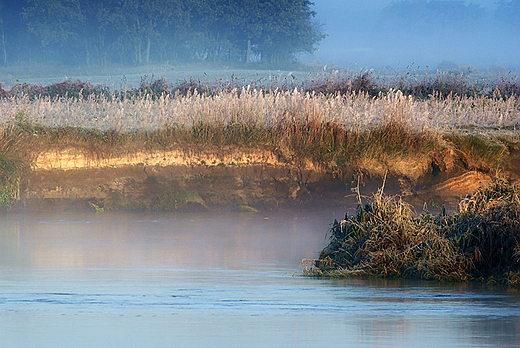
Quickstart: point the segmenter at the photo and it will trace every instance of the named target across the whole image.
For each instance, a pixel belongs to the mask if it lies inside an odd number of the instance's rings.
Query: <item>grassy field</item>
[[[386,174],[405,177],[413,181],[433,171],[467,170],[476,170],[488,173],[499,172],[510,154],[520,147],[520,84],[515,80],[499,80],[493,85],[472,84],[458,76],[442,75],[418,81],[394,80],[393,85],[375,82],[368,73],[354,75],[329,75],[302,82],[285,78],[280,80],[260,80],[245,86],[238,80],[221,81],[208,85],[196,80],[188,80],[172,85],[163,79],[153,80],[143,78],[138,87],[116,91],[86,82],[68,80],[47,86],[18,84],[8,90],[0,88],[0,180],[3,188],[1,205],[7,206],[17,198],[20,183],[40,152],[74,148],[87,156],[108,158],[137,151],[181,149],[203,151],[208,148],[254,148],[273,153],[283,162],[294,165],[312,164],[315,168],[343,175],[356,172],[381,177]]]

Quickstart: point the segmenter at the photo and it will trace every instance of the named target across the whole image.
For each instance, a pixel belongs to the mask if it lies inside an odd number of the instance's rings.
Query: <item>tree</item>
[[[106,1],[103,9],[99,15],[102,29],[104,33],[111,32],[116,34],[112,36],[111,49],[119,50],[122,61],[126,53],[131,53],[133,64],[149,63],[153,44],[161,41],[164,36],[169,34],[164,31],[167,28],[173,31],[179,26],[187,21],[183,7],[183,3],[179,0],[113,0]]]
[[[34,50],[34,42],[27,30],[22,18],[22,10],[25,5],[25,0],[14,1],[10,0],[0,0],[0,65],[16,61],[17,58],[27,56],[30,51]]]
[[[26,2],[23,8],[23,14],[28,30],[38,38],[40,46],[66,62],[88,64],[105,64],[111,60],[124,64],[147,64],[153,60],[164,61],[183,59],[189,60],[250,62],[253,55],[268,63],[280,63],[294,60],[298,53],[315,49],[317,44],[324,36],[311,21],[315,14],[311,9],[312,3],[308,0],[21,0]],[[2,8],[0,6],[0,50],[6,62],[6,49]]]
[[[237,60],[249,62],[253,53],[261,57],[262,61],[273,64],[286,62],[294,59],[296,54],[302,52],[311,52],[315,49],[317,44],[324,36],[316,25],[311,22],[316,13],[310,10],[312,3],[308,0],[197,0],[193,9],[194,32],[202,33],[202,37],[206,39],[204,47],[208,50],[203,54],[198,56],[211,60],[222,59],[226,53],[228,58],[236,51]]]
[[[3,1],[0,0],[0,46],[2,50],[2,57],[1,61],[3,62],[3,66],[7,64],[7,54],[6,41],[4,28],[3,13]]]
[[[260,31],[255,39],[255,51],[261,55],[262,61],[275,64],[294,60],[297,53],[314,51],[318,43],[325,37],[318,27],[311,22],[316,13],[309,8],[313,4],[308,0],[265,0],[260,2],[260,6],[259,10],[262,20],[262,26]]]
[[[23,15],[26,20],[30,32],[34,34],[40,39],[43,46],[60,51],[60,55],[66,59],[77,58],[75,52],[84,52],[87,65],[89,62],[88,50],[86,50],[86,25],[87,19],[84,12],[84,5],[78,0],[28,0],[28,5],[24,10]],[[73,52],[72,56],[67,52]]]

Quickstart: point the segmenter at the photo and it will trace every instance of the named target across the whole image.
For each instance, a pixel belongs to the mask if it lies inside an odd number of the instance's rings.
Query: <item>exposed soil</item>
[[[361,195],[370,195],[381,187],[386,173],[384,193],[400,195],[419,210],[426,203],[430,210],[440,209],[443,204],[448,209],[455,209],[458,200],[483,183],[489,182],[495,173],[488,173],[454,164],[459,160],[450,153],[426,169],[422,158],[419,165],[393,163],[388,172],[383,165],[377,171],[372,164],[368,170],[361,168],[349,173],[339,173],[324,169],[309,162],[295,164],[280,158],[272,152],[252,149],[229,149],[191,153],[181,151],[139,152],[111,158],[91,158],[78,150],[71,148],[60,151],[43,152],[35,156],[35,166],[22,188],[17,209],[23,210],[54,211],[74,210],[193,211],[217,210],[260,211],[295,209],[308,209],[331,206],[353,209],[358,201],[358,187]],[[520,181],[520,151],[513,151],[500,174],[513,181]]]

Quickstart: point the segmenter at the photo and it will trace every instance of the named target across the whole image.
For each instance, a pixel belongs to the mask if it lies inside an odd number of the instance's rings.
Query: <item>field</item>
[[[514,180],[518,179],[517,157],[520,150],[520,136],[517,129],[520,125],[520,84],[514,80],[499,80],[495,85],[481,85],[464,80],[459,76],[442,74],[419,81],[394,80],[392,85],[375,82],[369,73],[342,75],[334,73],[301,82],[296,79],[262,79],[246,85],[235,79],[207,84],[191,79],[172,85],[163,79],[154,80],[143,78],[137,87],[113,91],[104,86],[69,80],[51,85],[17,84],[8,89],[0,89],[0,151],[2,191],[2,206],[8,207],[20,199],[20,191],[27,176],[37,170],[106,167],[143,163],[144,159],[164,157],[163,165],[241,166],[253,163],[274,166],[286,166],[330,174],[337,178],[368,177],[396,177],[403,187],[442,181],[466,173],[481,173],[486,177],[494,177],[498,172]],[[146,163],[158,166],[162,163],[150,161]],[[173,153],[178,158],[169,162]]]

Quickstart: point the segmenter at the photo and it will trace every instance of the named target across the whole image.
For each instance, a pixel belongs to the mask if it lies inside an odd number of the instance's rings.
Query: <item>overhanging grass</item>
[[[510,183],[502,179],[496,179],[491,184],[480,187],[460,202],[457,214],[435,216],[424,210],[418,217],[409,206],[397,197],[391,197],[379,192],[370,199],[367,204],[359,206],[355,216],[346,216],[344,220],[334,222],[329,232],[330,243],[321,253],[318,260],[307,261],[305,274],[312,276],[341,277],[362,276],[375,276],[431,279],[449,281],[462,281],[477,280],[514,286],[520,286],[520,185]]]
[[[238,121],[227,123],[197,122],[193,126],[175,125],[152,130],[118,131],[113,129],[103,130],[69,126],[61,127],[52,127],[28,123],[17,123],[6,137],[23,138],[23,142],[16,142],[16,146],[12,146],[12,150],[25,158],[35,157],[39,152],[58,151],[72,148],[91,159],[111,158],[139,151],[165,150],[180,149],[188,152],[209,150],[218,152],[220,148],[252,148],[273,153],[279,156],[281,161],[289,165],[297,165],[303,163],[311,163],[326,170],[334,171],[341,174],[363,169],[363,162],[374,161],[386,164],[381,170],[381,174],[388,169],[392,162],[402,157],[420,158],[427,157],[440,146],[437,136],[426,132],[416,132],[404,124],[393,121],[373,129],[350,129],[346,126],[329,122],[320,122],[316,120],[307,123],[293,122],[283,122],[267,126],[255,121],[242,122]]]
[[[19,193],[21,181],[29,171],[29,161],[24,157],[20,150],[23,146],[26,140],[25,135],[20,130],[13,127],[8,126],[0,130],[0,211],[4,211],[9,210],[19,197]]]

